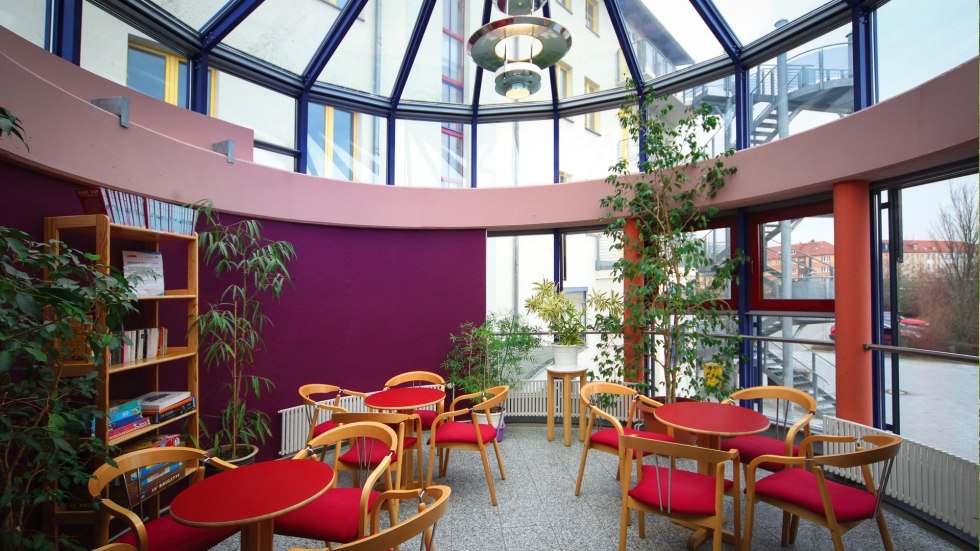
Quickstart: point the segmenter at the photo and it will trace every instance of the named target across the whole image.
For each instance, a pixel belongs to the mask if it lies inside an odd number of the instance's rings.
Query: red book
[[[84,212],[87,214],[107,214],[112,219],[109,201],[107,193],[104,188],[87,188],[77,190],[76,192]]]

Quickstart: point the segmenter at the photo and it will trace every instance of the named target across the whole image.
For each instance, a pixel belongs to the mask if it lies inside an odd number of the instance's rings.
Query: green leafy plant
[[[24,144],[29,152],[29,146],[26,142],[24,135],[24,131],[19,118],[13,115],[10,111],[3,107],[0,107],[0,136],[6,134],[15,136]]]
[[[458,332],[450,335],[452,346],[442,365],[447,374],[447,382],[463,393],[473,393],[498,385],[513,385],[520,381],[521,367],[539,343],[533,334],[534,330],[520,315],[490,314],[482,324],[467,322],[461,324]]]
[[[250,395],[259,397],[262,391],[275,387],[269,378],[248,373],[255,365],[255,355],[264,345],[261,332],[271,321],[262,309],[265,296],[279,301],[284,286],[291,280],[286,264],[296,256],[293,246],[285,241],[270,241],[263,236],[260,222],[253,220],[244,220],[229,224],[222,223],[211,201],[203,201],[194,205],[203,216],[207,227],[198,236],[205,263],[212,266],[216,277],[228,276],[231,281],[222,292],[219,302],[209,304],[207,311],[200,315],[192,328],[199,331],[202,340],[203,360],[207,368],[219,367],[227,370],[229,399],[221,411],[216,430],[210,431],[202,420],[202,434],[209,440],[212,453],[237,460],[244,445],[262,442],[271,434],[268,417],[264,412],[248,408],[247,400]]]
[[[135,310],[135,296],[125,278],[117,271],[99,263],[100,259],[57,242],[46,245],[33,241],[29,235],[15,229],[0,227],[0,397],[0,549],[34,549],[81,548],[63,536],[56,543],[40,530],[41,507],[48,501],[61,506],[70,500],[70,491],[89,480],[88,458],[106,459],[112,450],[99,438],[89,438],[92,420],[103,415],[96,402],[96,370],[82,376],[65,376],[62,369],[66,361],[102,362],[107,350],[118,349],[122,339],[107,328],[118,326],[126,314]]]
[[[585,343],[582,336],[586,329],[586,319],[585,312],[564,291],[558,291],[556,284],[548,280],[544,280],[533,285],[533,294],[526,299],[525,307],[528,311],[537,315],[547,324],[549,330],[554,336],[554,344],[559,345],[579,345]]]
[[[626,337],[629,365],[624,366],[627,376],[641,372],[640,360],[649,353],[657,370],[663,374],[662,389],[667,401],[675,401],[679,393],[720,397],[728,395],[733,363],[738,355],[739,339],[718,336],[731,329],[729,318],[712,308],[728,293],[743,255],[740,250],[719,260],[708,250],[701,235],[717,210],[708,204],[736,169],[725,165],[724,159],[734,154],[731,150],[712,158],[702,141],[719,128],[720,120],[707,103],[685,107],[677,114],[672,96],[656,97],[648,93],[640,99],[635,96],[626,101],[619,113],[620,123],[640,149],[639,174],[633,173],[628,158],[614,165],[607,180],[613,191],[600,201],[609,222],[605,232],[625,254],[614,266],[615,278],[627,281],[625,329],[631,335],[651,335],[650,339]],[[718,375],[715,370],[711,378],[713,385],[705,385],[703,362],[713,362],[729,372]]]

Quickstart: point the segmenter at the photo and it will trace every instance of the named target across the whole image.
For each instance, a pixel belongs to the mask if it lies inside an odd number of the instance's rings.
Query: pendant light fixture
[[[495,73],[495,90],[500,94],[512,99],[521,99],[539,91],[541,84],[541,72],[561,59],[571,47],[571,35],[563,26],[547,18],[529,15],[542,7],[547,0],[495,0],[495,6],[508,17],[484,25],[471,36],[468,42],[468,51],[475,63],[484,69]]]

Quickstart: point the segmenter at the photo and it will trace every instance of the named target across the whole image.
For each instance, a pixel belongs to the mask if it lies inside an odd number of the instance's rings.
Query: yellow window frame
[[[334,177],[334,165],[333,161],[335,138],[334,132],[335,112],[335,107],[325,104],[324,109],[325,122],[324,120],[324,153],[325,157],[324,162],[325,173],[330,172],[323,176]],[[360,139],[359,134],[359,113],[350,110],[351,116],[351,154],[352,158],[351,175],[351,181],[358,181],[359,151],[357,145]]]
[[[164,102],[177,106],[179,95],[179,67],[181,62],[189,65],[187,58],[166,50],[135,42],[130,42],[128,47],[162,57],[165,61],[164,78]],[[212,117],[216,111],[216,101],[217,71],[213,68],[209,68],[209,89],[208,112]]]

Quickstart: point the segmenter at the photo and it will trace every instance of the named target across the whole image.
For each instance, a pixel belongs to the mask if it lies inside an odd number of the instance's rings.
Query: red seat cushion
[[[328,431],[339,426],[338,424],[330,420],[325,421],[325,422],[317,424],[314,428],[313,432],[313,436],[315,437]]]
[[[618,433],[615,428],[608,428],[593,433],[590,437],[590,442],[594,444],[600,444],[618,449],[619,441]],[[630,436],[637,436],[649,439],[662,441],[673,442],[673,438],[665,434],[646,431],[641,431],[630,428],[624,428],[624,434]]]
[[[438,411],[431,409],[417,409],[412,412],[420,416],[422,428],[426,430],[430,429],[435,419],[438,414]]]
[[[472,423],[458,422],[451,421],[442,424],[436,430],[436,439],[437,443],[468,443],[477,444],[477,439]],[[496,438],[497,433],[496,428],[489,424],[479,424],[478,427],[484,443],[488,443]]]
[[[203,528],[184,525],[177,522],[170,516],[166,515],[145,524],[147,531],[150,551],[202,551],[210,549],[240,530],[236,527],[218,528]],[[120,537],[117,541],[138,547],[134,533],[130,531]]]
[[[735,449],[739,451],[740,461],[745,464],[762,455],[786,455],[785,441],[758,435],[749,435],[722,439],[719,447],[724,450]],[[778,463],[767,462],[760,464],[760,468],[770,471],[781,471],[786,465]],[[793,446],[792,454],[797,455],[799,451],[799,446]]]
[[[645,465],[642,469],[642,477],[639,483],[629,491],[629,495],[638,501],[666,512],[675,513],[685,515],[715,515],[715,478],[711,476],[683,470]],[[733,482],[725,479],[723,489],[728,490],[733,486]],[[658,473],[660,478],[659,489],[657,479]],[[661,505],[661,495],[664,501]]]
[[[353,541],[357,538],[360,519],[359,512],[360,488],[331,488],[311,503],[274,519],[274,533],[281,535],[344,543]],[[370,495],[368,509],[369,511],[380,493],[373,490]]]
[[[789,468],[760,479],[756,483],[756,494],[762,496],[792,503],[818,514],[825,514],[815,474],[802,468]],[[827,480],[826,487],[838,522],[847,522],[871,518],[874,514],[877,499],[875,494],[870,494],[867,490]]]

